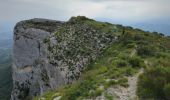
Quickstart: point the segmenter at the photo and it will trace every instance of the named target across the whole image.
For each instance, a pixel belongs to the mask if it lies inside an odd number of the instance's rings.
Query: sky
[[[72,16],[79,16],[77,15],[86,16],[92,18],[99,21],[105,21],[110,22],[114,24],[120,24],[132,26],[141,28],[146,30],[163,32],[167,34],[170,33],[170,29],[168,29],[170,26],[170,8],[169,3],[170,5],[170,0],[0,0],[0,33],[7,32],[12,32],[14,25],[19,21],[34,18],[44,18],[58,20],[66,21]]]

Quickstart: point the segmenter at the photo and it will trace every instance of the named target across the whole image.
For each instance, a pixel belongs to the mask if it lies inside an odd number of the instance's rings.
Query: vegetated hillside
[[[102,52],[98,55],[97,59],[91,61],[85,68],[83,72],[80,76],[77,81],[73,81],[71,84],[64,86],[59,89],[47,92],[47,93],[39,97],[36,97],[35,100],[40,100],[38,99],[47,100],[81,100],[85,99],[108,100],[118,99],[125,100],[136,100],[137,98],[143,100],[147,99],[164,100],[170,100],[170,61],[169,63],[170,56],[170,37],[167,37],[162,34],[156,33],[151,33],[143,31],[139,29],[134,29],[131,27],[126,27],[119,25],[113,25],[108,23],[98,22],[93,20],[89,20],[83,17],[73,17],[72,20],[75,19],[74,23],[84,24],[89,26],[97,30],[99,34],[115,34],[117,37],[117,41],[111,44],[106,48],[102,50]],[[59,37],[67,33],[66,28],[63,28],[55,34]],[[88,49],[86,48],[82,48],[80,44],[74,51],[80,47],[83,53],[87,53]],[[49,48],[50,51],[53,52],[53,48]],[[139,75],[139,81],[135,84],[137,80]],[[71,52],[69,52],[71,58],[72,57]],[[48,43],[48,39],[44,42]],[[118,31],[113,31],[116,29]]]
[[[12,66],[13,74],[13,88],[11,98],[13,100],[21,100],[30,99],[35,96],[45,93],[49,90],[53,90],[58,88],[66,84],[69,84],[76,80],[80,77],[81,73],[86,67],[90,62],[98,58],[98,56],[102,53],[104,49],[108,47],[118,39],[118,35],[122,33],[122,29],[117,26],[107,23],[100,23],[88,18],[84,17],[74,17],[69,20],[70,21],[64,22],[45,19],[34,19],[22,21],[16,24],[14,31],[14,39],[13,62]]]

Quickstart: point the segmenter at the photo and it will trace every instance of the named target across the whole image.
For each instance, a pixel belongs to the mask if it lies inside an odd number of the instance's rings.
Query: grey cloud
[[[54,19],[63,20],[68,20],[71,16],[84,15],[88,17],[95,18],[102,18],[124,22],[131,22],[147,20],[161,18],[167,17],[168,19],[170,16],[170,6],[169,8],[170,1],[168,0],[0,0],[0,12],[1,14],[0,19],[0,23],[6,23],[10,22],[14,23],[21,20],[26,19],[37,17]]]

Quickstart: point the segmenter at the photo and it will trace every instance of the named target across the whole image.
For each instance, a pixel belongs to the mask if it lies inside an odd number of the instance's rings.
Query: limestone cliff
[[[13,73],[13,89],[11,97],[12,100],[23,100],[30,99],[34,96],[42,94],[46,91],[56,89],[65,84],[69,84],[78,79],[81,75],[81,73],[91,61],[95,60],[105,48],[109,47],[109,45],[115,42],[117,38],[117,33],[121,33],[122,29],[118,26],[107,23],[103,23],[94,21],[94,20],[79,16],[80,17],[72,17],[68,22],[64,22],[44,19],[33,19],[19,22],[15,27],[14,32],[14,38],[13,61],[13,67],[12,65]]]

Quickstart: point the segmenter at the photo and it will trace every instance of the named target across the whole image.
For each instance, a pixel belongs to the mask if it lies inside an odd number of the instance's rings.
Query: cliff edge
[[[91,19],[81,16],[77,17],[72,17],[69,21],[65,22],[51,20],[45,19],[37,19],[39,18],[28,20],[22,21],[17,24],[14,29],[14,38],[13,59],[13,63],[12,67],[13,73],[13,88],[11,98],[11,100],[25,100],[30,99],[34,96],[40,95],[49,90],[53,90],[58,88],[66,84],[69,84],[76,80],[80,77],[82,72],[90,62],[96,59],[104,49],[108,48],[110,44],[114,43],[117,39],[119,35],[124,31],[118,26],[107,23],[97,22]]]

